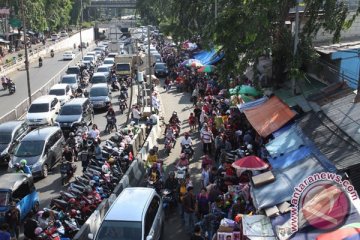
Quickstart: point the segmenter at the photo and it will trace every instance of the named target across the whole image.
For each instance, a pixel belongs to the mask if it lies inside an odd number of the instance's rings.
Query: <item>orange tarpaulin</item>
[[[251,109],[243,111],[245,114],[248,120],[253,127],[258,133],[261,137],[266,137],[283,126],[296,115],[284,102],[282,102],[278,97],[274,96],[263,104]]]

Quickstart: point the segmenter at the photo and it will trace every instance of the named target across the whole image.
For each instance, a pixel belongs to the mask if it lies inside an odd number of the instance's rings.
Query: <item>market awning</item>
[[[274,158],[270,158],[268,159],[273,169],[283,169],[288,167],[292,164],[303,159],[307,157],[311,154],[311,148],[307,146],[303,146],[293,151],[278,157]]]
[[[291,165],[285,169],[279,170],[274,170],[275,181],[267,184],[260,187],[252,187],[251,192],[253,199],[254,206],[258,209],[263,209],[271,207],[286,201],[290,201],[295,187],[299,185],[304,179],[304,177],[312,175],[315,173],[324,172],[333,172],[336,170],[335,168],[331,169],[324,167],[314,155],[311,155],[306,158]]]
[[[267,144],[265,146],[272,158],[274,158],[287,153],[293,151],[297,149],[301,146],[305,144],[299,133],[300,129],[299,130],[295,124],[291,128],[286,131],[285,131],[279,136],[274,139]]]
[[[279,129],[292,119],[296,114],[283,102],[277,97],[273,96],[267,101],[263,104],[251,109],[243,111],[245,114],[248,120],[253,127],[258,133],[261,137],[266,137],[275,131]]]
[[[265,97],[249,102],[244,103],[240,104],[237,105],[238,109],[242,112],[245,110],[251,109],[263,104],[267,101],[268,101],[269,98],[265,96]]]

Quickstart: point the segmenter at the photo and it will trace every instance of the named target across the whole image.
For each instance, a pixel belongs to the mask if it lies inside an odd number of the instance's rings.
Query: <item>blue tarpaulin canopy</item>
[[[282,169],[286,168],[292,164],[305,158],[311,155],[313,149],[308,146],[303,146],[301,147],[288,153],[275,158],[270,158],[268,159],[273,169]]]
[[[224,57],[224,53],[219,51],[217,51],[214,49],[210,50],[212,51],[202,51],[194,55],[193,58],[198,60],[204,65],[212,65],[214,64],[220,60]]]
[[[300,135],[300,129],[298,129],[297,125],[293,125],[292,127],[282,133],[282,134],[271,141],[265,146],[272,158],[274,158],[292,151],[297,149],[301,146],[306,144],[305,143]]]
[[[252,101],[240,104],[237,105],[238,109],[242,112],[245,110],[246,110],[256,107],[265,103],[269,98],[265,96],[266,97],[263,97],[259,99]]]
[[[330,169],[326,167],[319,161],[315,155],[309,155],[308,157],[302,160],[295,163],[284,169],[280,170],[274,170],[273,173],[275,176],[275,181],[259,187],[251,187],[251,193],[253,198],[254,206],[258,209],[265,209],[290,200],[295,188],[307,177],[315,173],[326,172],[333,172],[337,170],[334,168]]]

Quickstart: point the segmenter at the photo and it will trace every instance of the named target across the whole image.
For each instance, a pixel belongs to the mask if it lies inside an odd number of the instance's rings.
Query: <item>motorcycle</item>
[[[39,68],[42,67],[43,63],[43,61],[40,57],[39,62]]]
[[[165,211],[171,207],[175,207],[176,205],[176,199],[174,195],[173,191],[172,191],[168,189],[164,189],[161,191],[161,195],[163,202],[163,206],[162,206]]]
[[[175,176],[178,180],[185,179],[186,174],[187,170],[187,166],[176,166],[176,176]]]
[[[121,114],[123,114],[123,113],[126,108],[126,100],[124,99],[120,99],[119,102],[119,106]]]
[[[54,52],[55,51],[51,50],[50,55],[53,59],[54,56]]]
[[[9,94],[14,94],[16,90],[16,88],[15,83],[11,82],[11,84],[10,82],[8,88]]]
[[[182,153],[184,153],[187,159],[190,160],[193,154],[193,152],[192,147],[188,144],[186,144],[183,146]]]
[[[106,119],[107,117],[107,129],[105,129],[106,132],[111,133],[113,129],[117,128],[116,127],[115,123],[116,125],[115,117],[111,116],[107,116]]]
[[[169,138],[165,138],[164,148],[167,155],[169,156],[170,153],[172,148],[173,148],[173,140]]]
[[[69,162],[65,160],[63,160],[60,165],[61,181],[62,185],[65,185],[72,177],[76,171],[77,167],[76,165]]]
[[[176,138],[178,138],[180,133],[180,126],[177,124],[171,124],[170,127],[171,127]]]

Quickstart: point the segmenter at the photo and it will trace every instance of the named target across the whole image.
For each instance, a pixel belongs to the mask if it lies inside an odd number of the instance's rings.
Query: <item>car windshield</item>
[[[45,103],[37,104],[36,103],[31,105],[28,111],[28,113],[35,113],[48,112],[49,110],[49,104]]]
[[[115,62],[112,60],[104,60],[104,64],[113,64]]]
[[[116,66],[116,70],[119,71],[130,71],[130,65],[128,64],[117,64]]]
[[[138,240],[142,239],[142,227],[141,222],[129,221],[104,221],[102,224],[96,237],[96,240],[111,240],[115,239],[128,240]]]
[[[97,71],[97,72],[101,72],[108,73],[109,72],[108,68],[104,67],[100,67],[102,68],[98,68]]]
[[[11,195],[9,191],[0,191],[0,206],[8,206],[10,202],[8,201],[10,201],[10,197]]]
[[[71,77],[63,77],[61,81],[61,83],[71,84],[75,84],[77,82],[76,79],[77,78]]]
[[[49,91],[49,95],[52,95],[61,96],[65,95],[65,89],[52,89]]]
[[[86,56],[82,59],[85,61],[91,61],[95,58],[91,56],[90,56]]]
[[[30,157],[37,156],[41,155],[44,145],[44,141],[42,140],[38,140],[40,141],[21,141],[20,143],[16,149],[14,155],[17,157]]]
[[[73,105],[66,105],[61,108],[60,115],[80,115],[82,112],[81,106]]]
[[[162,69],[162,70],[166,69],[166,68],[165,64],[156,64],[155,67],[155,69]]]
[[[93,76],[91,80],[92,85],[93,84],[100,83],[105,83],[107,82],[105,77],[103,76]]]
[[[81,71],[77,68],[68,68],[67,70],[67,74],[77,74]]]
[[[10,143],[12,136],[11,137],[11,132],[0,132],[0,144],[6,144]]]
[[[108,89],[106,88],[92,88],[90,91],[89,95],[91,96],[89,97],[107,96],[108,94]]]
[[[66,52],[63,54],[67,55],[71,55],[73,53],[71,52]]]

